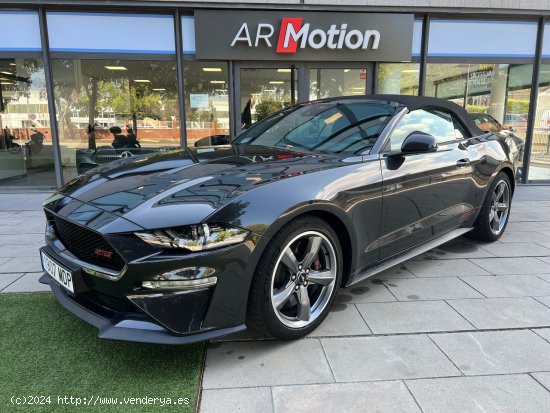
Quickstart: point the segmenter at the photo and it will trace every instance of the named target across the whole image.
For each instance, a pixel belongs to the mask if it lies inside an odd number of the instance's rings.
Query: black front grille
[[[81,260],[91,264],[117,271],[121,271],[124,267],[125,263],[123,259],[109,243],[100,234],[81,226],[72,223],[57,216],[54,216],[53,221],[55,233],[64,246],[74,255]],[[113,254],[108,257],[109,253]]]

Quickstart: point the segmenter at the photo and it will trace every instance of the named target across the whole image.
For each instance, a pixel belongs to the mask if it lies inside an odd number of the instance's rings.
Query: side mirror
[[[435,137],[431,135],[422,133],[417,133],[413,132],[405,139],[403,143],[400,151],[404,154],[432,152],[436,151],[438,146]]]

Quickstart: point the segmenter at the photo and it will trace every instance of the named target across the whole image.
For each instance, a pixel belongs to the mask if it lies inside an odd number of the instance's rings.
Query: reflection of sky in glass
[[[90,205],[84,204],[75,210],[68,215],[68,219],[69,218],[79,223],[83,224],[87,224],[99,216],[103,211]]]
[[[430,134],[435,137],[439,143],[456,139],[452,121],[448,115],[441,112],[421,110],[415,110],[406,115],[400,120],[391,137],[391,150],[399,150],[403,142],[407,136],[416,131]]]
[[[39,92],[45,89],[45,82],[43,69],[38,71],[30,73],[31,85],[31,87],[33,91]]]

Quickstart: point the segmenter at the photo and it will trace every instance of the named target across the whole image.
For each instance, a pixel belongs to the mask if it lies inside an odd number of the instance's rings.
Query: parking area
[[[274,341],[248,333],[209,343],[202,385],[200,412],[239,411],[286,412],[378,411],[389,412],[548,412],[550,404],[550,186],[521,186],[517,190],[507,231],[499,242],[484,244],[461,238],[404,263],[340,293],[329,317],[309,338],[291,342]],[[18,194],[0,194],[0,293],[18,293],[48,290],[37,281],[41,271],[37,250],[43,242],[44,218],[39,208],[46,193]]]

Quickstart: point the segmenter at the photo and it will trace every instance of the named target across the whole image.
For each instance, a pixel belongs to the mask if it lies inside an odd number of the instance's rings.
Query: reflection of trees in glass
[[[267,117],[271,114],[284,108],[285,106],[283,102],[271,100],[263,100],[257,104],[255,108],[256,110],[256,121],[259,121]]]
[[[466,109],[468,112],[479,113],[486,113],[489,107],[488,105],[477,105],[468,104],[466,105]]]
[[[240,72],[241,93],[241,111],[246,110],[246,104],[250,101],[252,119],[254,122],[262,119],[274,112],[291,105],[292,100],[291,81],[291,69],[242,68]]]
[[[506,103],[506,113],[513,114],[524,114],[528,113],[529,107],[529,100],[525,99],[518,99],[508,98]],[[477,105],[467,104],[466,107],[467,111],[471,112],[480,113],[486,113],[490,107],[487,105]]]
[[[31,113],[46,109],[45,111],[47,116],[47,106],[41,108],[37,108],[36,103],[47,105],[43,64],[41,60],[37,59],[8,59],[3,61],[9,63],[9,68],[13,69],[0,74],[0,82],[2,90],[2,104],[0,104],[0,109],[11,112],[22,113],[26,112]],[[17,108],[8,109],[8,105],[17,105]],[[35,98],[32,103],[29,103],[29,99]],[[40,126],[48,126],[46,125],[37,125]]]
[[[340,96],[344,95],[344,73],[342,69],[333,70],[329,69],[312,69],[310,72],[310,82],[316,99],[326,98],[334,96]]]
[[[276,112],[287,107],[291,106],[291,92],[289,86],[275,87],[271,85],[267,86],[263,85],[260,88],[260,92],[253,101],[253,105],[256,115],[255,121],[259,121]]]
[[[167,119],[178,113],[177,99],[169,97],[166,93],[162,94],[157,91],[153,91],[150,86],[128,86],[133,82],[126,79],[100,80],[89,78],[90,81],[86,88],[86,94],[80,96],[83,102],[82,109],[97,116],[99,112],[113,112],[117,117],[130,116],[136,113],[139,120],[147,117],[158,120]],[[97,91],[93,92],[95,82]],[[94,99],[94,92],[96,96]]]
[[[74,137],[75,127],[71,118],[75,116],[83,117],[88,116],[88,124],[94,124],[100,115],[105,113],[114,115],[115,122],[122,123],[131,118],[139,119],[168,120],[178,115],[178,107],[175,83],[175,68],[169,68],[162,64],[151,62],[133,62],[131,70],[118,72],[103,70],[104,65],[120,65],[125,62],[94,61],[63,59],[54,59],[53,64],[55,97],[60,123],[60,132],[63,139],[66,135]],[[136,83],[132,77],[139,71],[144,71],[145,68],[148,83]],[[174,78],[170,85],[170,79],[166,77],[173,72]],[[168,81],[170,87],[165,87]]]
[[[67,59],[55,59],[52,63],[53,69],[54,93],[54,97],[59,125],[59,132],[61,140],[66,138],[67,132],[70,136],[73,131],[73,126],[71,120],[71,113],[75,110],[82,109],[83,105],[82,97],[78,93],[76,89],[75,69],[73,64],[73,60]]]
[[[83,96],[87,101],[86,105],[89,113],[93,113],[97,116],[98,112],[113,112],[116,114],[129,114],[131,111],[128,90],[128,84],[126,79],[100,80],[90,79],[89,85],[86,89],[87,95]],[[97,84],[97,95],[96,102],[94,102],[93,95],[94,82]]]
[[[450,100],[466,108],[469,112],[488,113],[499,122],[505,123],[508,114],[527,114],[529,109],[529,90],[531,79],[532,65],[488,64],[469,63],[457,64],[433,64],[428,64],[426,94]]]
[[[510,113],[523,114],[527,114],[529,110],[529,100],[527,99],[518,99],[508,98],[507,103],[507,112]]]
[[[414,95],[418,95],[419,73],[419,63],[379,63],[378,78],[378,92],[381,93],[393,94]]]
[[[209,122],[218,117],[217,111],[213,103],[211,98],[217,96],[223,96],[227,94],[227,83],[211,83],[211,75],[202,70],[203,64],[194,62],[186,62],[183,69],[184,75],[185,104],[186,110],[186,120],[193,122]],[[208,94],[209,100],[207,108],[197,108],[191,107],[190,98],[189,94]],[[219,81],[227,82],[227,73],[224,71],[219,73]],[[217,62],[214,66],[220,66]]]

